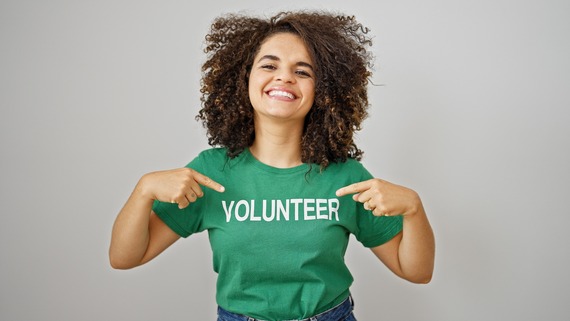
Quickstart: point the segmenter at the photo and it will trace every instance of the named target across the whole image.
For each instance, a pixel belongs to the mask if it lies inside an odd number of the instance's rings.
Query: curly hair
[[[361,128],[361,123],[367,116],[368,103],[367,88],[372,66],[372,55],[365,49],[372,44],[367,29],[352,16],[345,16],[322,12],[301,12],[282,12],[268,19],[264,19],[234,14],[219,17],[212,23],[210,32],[205,36],[207,60],[202,67],[201,98],[202,108],[196,117],[207,130],[208,142],[211,146],[225,146],[229,157],[234,157],[253,144],[254,138],[254,113],[248,96],[248,77],[254,59],[265,39],[277,33],[286,32],[296,34],[304,41],[315,64],[315,97],[313,105],[306,116],[301,143],[301,155],[303,163],[318,164],[324,169],[332,162],[343,162],[350,158],[360,160],[363,152],[354,143],[353,134]]]

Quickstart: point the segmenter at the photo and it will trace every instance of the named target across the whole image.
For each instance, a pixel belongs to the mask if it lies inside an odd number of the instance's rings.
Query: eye
[[[308,72],[304,70],[297,70],[296,73],[297,74],[303,77],[311,77],[311,74]]]
[[[275,70],[277,69],[276,66],[275,66],[271,64],[266,64],[264,65],[263,65],[259,68],[263,69],[270,70]]]

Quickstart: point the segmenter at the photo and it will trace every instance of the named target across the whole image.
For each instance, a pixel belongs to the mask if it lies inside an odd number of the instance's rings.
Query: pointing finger
[[[362,181],[364,182],[360,182],[349,185],[341,188],[336,191],[336,196],[340,197],[345,195],[363,192],[370,188],[370,181]]]
[[[196,181],[200,184],[216,191],[220,192],[224,192],[225,188],[220,184],[214,181],[208,177],[199,173],[194,171],[195,176],[194,176]]]

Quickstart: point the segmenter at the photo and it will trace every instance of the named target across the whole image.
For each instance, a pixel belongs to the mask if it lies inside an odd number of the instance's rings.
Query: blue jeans
[[[350,295],[347,299],[335,307],[331,309],[319,314],[312,317],[300,320],[287,320],[290,321],[356,321],[353,312],[354,303]],[[229,312],[218,306],[218,317],[217,321],[264,321],[261,320],[242,315]]]

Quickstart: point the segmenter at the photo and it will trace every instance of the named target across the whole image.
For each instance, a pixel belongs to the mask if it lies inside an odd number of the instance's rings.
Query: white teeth
[[[269,96],[272,97],[278,96],[285,97],[292,99],[294,99],[295,98],[293,94],[284,91],[274,90],[268,93]]]

